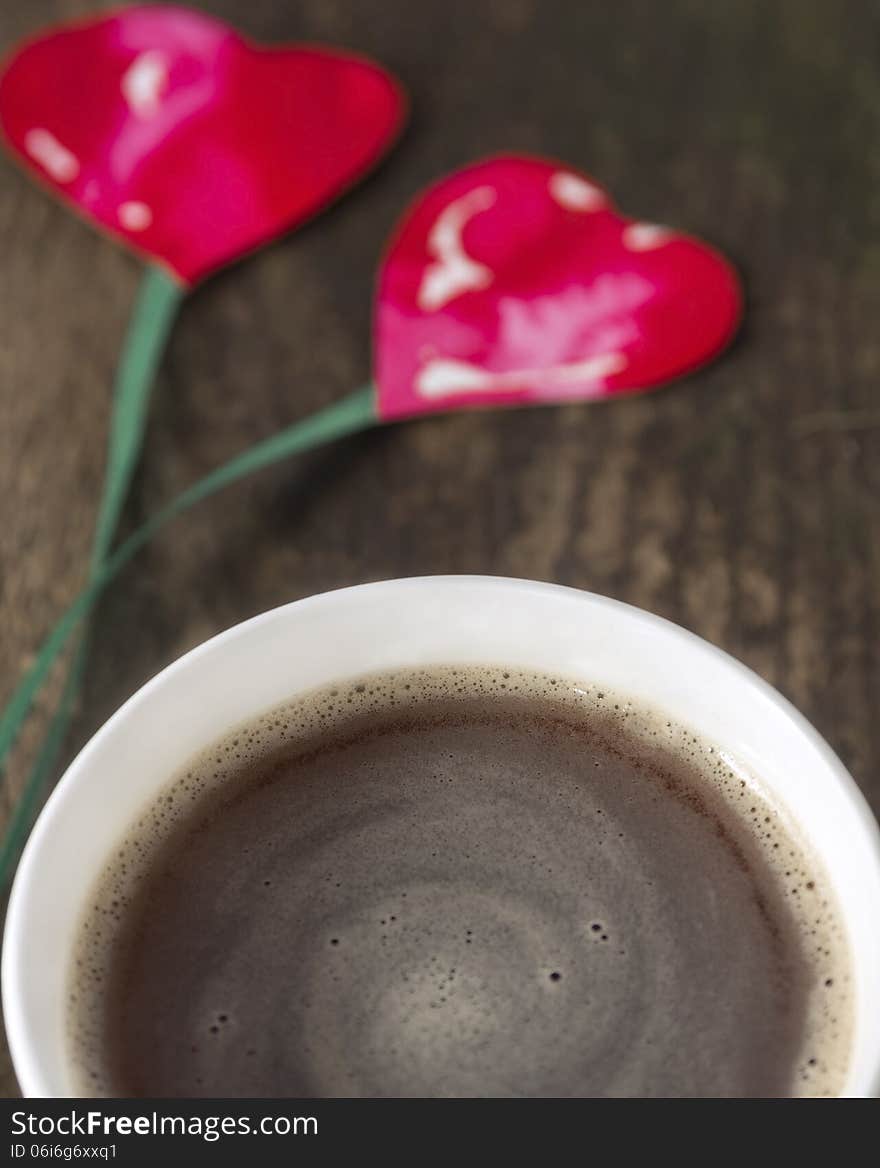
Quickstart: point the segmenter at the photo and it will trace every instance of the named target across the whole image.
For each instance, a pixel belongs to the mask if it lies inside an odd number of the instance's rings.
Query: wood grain
[[[740,657],[790,697],[832,742],[880,812],[880,553],[878,377],[880,373],[880,78],[876,58],[880,19],[869,0],[834,6],[823,0],[585,4],[510,0],[386,0],[379,6],[344,0],[230,0],[203,5],[260,38],[329,40],[375,55],[404,77],[413,97],[413,126],[376,177],[310,227],[211,282],[185,306],[161,375],[144,458],[125,519],[129,527],[219,460],[361,383],[369,375],[370,291],[384,239],[411,195],[442,172],[488,152],[516,149],[562,157],[599,177],[630,212],[703,235],[735,257],[748,283],[748,322],[736,347],[716,366],[663,393],[619,403],[421,420],[373,434],[263,474],[182,518],[139,558],[99,608],[92,666],[67,756],[145,679],[204,637],[263,609],[328,588],[378,578],[438,572],[484,572],[554,580],[618,597],[680,622]],[[112,369],[138,279],[138,265],[38,192],[6,158],[0,160],[0,696],[7,694],[52,620],[81,584],[100,483]],[[0,52],[44,23],[96,7],[76,0],[7,0],[0,10]],[[10,775],[13,791],[41,724],[37,718]],[[8,1065],[0,1087],[16,1089]]]

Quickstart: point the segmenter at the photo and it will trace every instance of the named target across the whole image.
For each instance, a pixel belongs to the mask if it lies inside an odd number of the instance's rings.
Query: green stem
[[[114,403],[110,427],[105,485],[97,519],[91,555],[91,574],[96,574],[112,544],[143,442],[151,391],[178,309],[187,290],[159,267],[151,265],[147,269],[129,326],[114,386]]]
[[[129,537],[96,569],[94,577],[60,619],[45,640],[35,661],[15,690],[0,717],[0,771],[36,696],[60,651],[106,587],[141,548],[167,523],[206,497],[244,477],[294,454],[301,453],[377,424],[374,388],[368,384],[341,401],[257,444],[207,475],[175,498]],[[0,884],[4,880],[28,829],[38,796],[38,788],[29,781],[16,806],[0,851]]]
[[[149,265],[146,270],[129,324],[114,382],[104,481],[93,538],[89,566],[89,583],[95,579],[111,547],[142,447],[152,389],[170,332],[186,289],[157,266]],[[72,717],[74,706],[84,673],[88,654],[88,627],[82,632],[74,653],[56,710],[48,726],[45,737],[25,784],[22,798],[28,817],[55,765]]]

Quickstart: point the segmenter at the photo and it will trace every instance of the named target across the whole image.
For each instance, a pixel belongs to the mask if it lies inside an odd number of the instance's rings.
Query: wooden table
[[[380,5],[344,0],[218,0],[205,5],[259,38],[332,41],[378,56],[404,79],[413,97],[412,125],[400,147],[368,184],[305,230],[208,283],[185,307],[161,373],[144,456],[126,515],[127,528],[225,457],[366,380],[369,372],[371,294],[376,263],[393,222],[416,191],[450,168],[490,152],[517,149],[564,158],[601,178],[630,213],[702,234],[735,257],[747,282],[749,311],[740,341],[718,365],[660,394],[617,403],[427,419],[356,439],[260,475],[196,508],[142,553],[99,608],[89,680],[65,753],[69,757],[118,705],[156,671],[204,638],[264,609],[326,589],[368,580],[427,573],[491,573],[553,580],[617,597],[677,621],[740,657],[797,703],[834,745],[880,812],[880,513],[880,197],[880,82],[875,53],[880,24],[874,4],[803,0],[552,2],[548,0],[384,0]],[[34,188],[5,157],[0,171],[0,697],[8,693],[48,626],[82,584],[102,469],[111,375],[139,275],[137,264]],[[0,52],[45,23],[96,7],[79,0],[6,0],[0,11]],[[41,726],[36,718],[8,779],[13,791]],[[0,1089],[16,1090],[8,1065]]]

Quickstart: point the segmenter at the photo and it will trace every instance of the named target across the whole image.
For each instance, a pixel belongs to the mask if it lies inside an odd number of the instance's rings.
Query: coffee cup
[[[80,752],[47,802],[24,850],[10,899],[2,956],[3,1008],[18,1083],[26,1096],[66,1096],[76,1093],[66,1022],[68,979],[80,919],[110,854],[139,814],[174,773],[230,729],[299,694],[365,674],[436,665],[501,665],[585,679],[652,705],[708,740],[734,765],[755,776],[819,858],[837,900],[851,960],[854,1010],[853,1044],[841,1095],[870,1096],[880,1088],[880,833],[862,794],[833,751],[786,699],[740,663],[698,637],[658,617],[610,599],[544,583],[488,577],[426,577],[369,584],[316,596],[270,611],[218,635],[172,664],[131,697]]]

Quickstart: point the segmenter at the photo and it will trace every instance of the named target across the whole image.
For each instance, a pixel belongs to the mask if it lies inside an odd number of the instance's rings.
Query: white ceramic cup
[[[2,963],[3,1010],[13,1061],[22,1091],[28,1096],[65,1096],[74,1091],[65,1038],[65,990],[79,917],[110,852],[158,789],[196,753],[238,724],[308,689],[373,671],[432,664],[492,664],[531,668],[604,684],[660,708],[712,742],[754,778],[799,827],[824,864],[839,901],[851,949],[855,983],[855,1039],[844,1095],[876,1095],[880,1081],[880,840],[877,825],[855,783],[820,735],[775,690],[725,653],[671,623],[613,600],[547,584],[488,577],[425,577],[365,585],[302,600],[247,621],[190,652],[143,687],[100,730],[71,765],[40,816],[18,868],[7,916]]]

